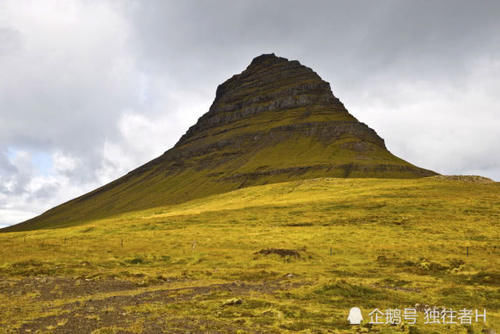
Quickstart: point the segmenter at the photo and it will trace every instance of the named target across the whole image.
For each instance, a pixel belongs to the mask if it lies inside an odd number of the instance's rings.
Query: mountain
[[[67,226],[120,213],[178,203],[192,199],[249,186],[293,180],[325,177],[358,178],[362,177],[389,178],[415,178],[436,175],[431,171],[417,167],[391,154],[386,147],[383,139],[373,130],[350,114],[339,99],[334,96],[328,83],[312,70],[296,61],[291,61],[273,54],[265,54],[255,58],[243,72],[232,77],[217,87],[215,99],[209,110],[180,139],[175,146],[157,158],[104,186],[52,209],[39,216],[4,230],[17,231]]]

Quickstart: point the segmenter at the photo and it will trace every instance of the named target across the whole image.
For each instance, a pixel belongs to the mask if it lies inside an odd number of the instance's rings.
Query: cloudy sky
[[[393,153],[417,165],[447,174],[480,174],[500,181],[500,1],[351,1],[229,1],[1,0],[0,5],[0,199],[0,226],[22,221],[118,177],[164,152],[208,109],[214,97],[217,85],[245,68],[255,56],[271,52],[290,59],[297,59],[313,69],[332,85],[334,94],[341,99],[352,114],[376,130]]]

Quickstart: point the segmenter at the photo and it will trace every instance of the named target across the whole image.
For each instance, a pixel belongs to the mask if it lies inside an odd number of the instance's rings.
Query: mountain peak
[[[435,175],[432,171],[419,168],[391,154],[387,149],[382,138],[372,129],[352,116],[338,98],[334,96],[328,83],[312,70],[295,60],[291,61],[273,54],[263,54],[253,59],[247,68],[218,86],[215,99],[210,108],[181,138],[175,146],[157,158],[109,184],[51,210],[40,216],[12,228],[18,230],[60,226],[73,222],[100,218],[123,212],[177,203],[209,195],[254,185],[320,177],[358,177],[411,178]]]
[[[308,108],[308,112],[312,112],[321,106],[323,111],[327,110],[331,112],[348,114],[342,103],[333,95],[329,83],[325,81],[316,73],[296,60],[291,61],[286,58],[278,57],[274,53],[261,55],[253,59],[249,66],[242,72],[233,76],[217,87],[215,99],[208,112],[202,116],[194,126],[189,129],[176,145],[182,144],[191,137],[197,135],[204,129],[236,122],[253,115],[271,111],[282,112],[299,108]],[[287,117],[283,113],[281,117]]]
[[[223,83],[217,87],[215,102],[230,89],[232,89],[241,84],[246,83],[251,80],[253,76],[261,74],[257,83],[262,83],[259,79],[263,79],[263,74],[280,72],[280,75],[275,75],[275,77],[284,76],[289,72],[299,69],[309,74],[316,75],[316,78],[321,79],[312,70],[302,65],[297,60],[290,61],[286,58],[276,56],[274,53],[269,54],[263,54],[254,58],[244,71],[239,74],[234,75]]]
[[[288,59],[281,57],[276,56],[273,52],[269,54],[263,54],[254,58],[251,62],[249,66],[250,67],[260,65],[270,65],[281,62],[285,62],[289,60]]]

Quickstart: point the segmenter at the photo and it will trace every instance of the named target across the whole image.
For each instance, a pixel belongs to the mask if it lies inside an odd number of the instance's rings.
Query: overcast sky
[[[310,67],[332,85],[333,92],[356,118],[377,130],[393,153],[419,166],[445,174],[477,174],[500,180],[500,1],[271,1],[212,1],[0,0],[0,203],[0,226],[20,222],[116,178],[159,155],[174,145],[179,138],[210,106],[218,84],[244,69],[256,55],[272,52]]]

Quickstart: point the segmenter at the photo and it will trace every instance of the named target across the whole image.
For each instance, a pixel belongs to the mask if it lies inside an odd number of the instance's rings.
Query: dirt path
[[[136,332],[151,333],[234,333],[238,330],[243,330],[247,333],[257,333],[262,332],[234,319],[217,318],[216,314],[209,317],[199,315],[195,312],[186,314],[185,303],[215,302],[222,309],[223,305],[215,296],[230,296],[244,300],[250,294],[272,294],[279,290],[288,290],[301,284],[284,279],[255,283],[237,282],[196,286],[193,280],[193,286],[171,287],[178,282],[165,283],[145,288],[136,283],[123,280],[90,280],[59,278],[27,278],[20,280],[8,280],[0,282],[0,294],[14,298],[29,295],[33,296],[33,303],[45,303],[44,312],[53,314],[24,321],[20,327],[7,331],[11,333],[88,333],[101,329],[100,333],[132,333]],[[166,305],[178,305],[181,312],[175,312],[175,306],[169,309]],[[1,313],[10,311],[0,306]],[[181,282],[184,286],[192,282]]]

